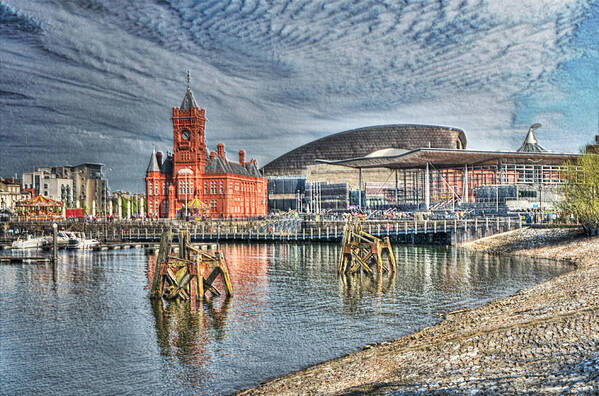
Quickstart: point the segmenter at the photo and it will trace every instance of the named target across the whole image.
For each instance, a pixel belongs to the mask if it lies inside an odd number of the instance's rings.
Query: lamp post
[[[189,175],[193,175],[193,171],[191,169],[187,168],[182,168],[176,173],[179,175],[185,175],[185,219],[187,219],[187,204],[188,184],[188,177]]]

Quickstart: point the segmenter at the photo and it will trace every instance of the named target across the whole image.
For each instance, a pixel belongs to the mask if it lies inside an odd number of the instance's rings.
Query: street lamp
[[[188,198],[187,200],[188,184],[188,175],[193,175],[193,171],[191,169],[187,168],[182,168],[176,173],[179,175],[185,175],[185,179],[186,183],[185,184],[185,217],[187,220],[187,204]]]

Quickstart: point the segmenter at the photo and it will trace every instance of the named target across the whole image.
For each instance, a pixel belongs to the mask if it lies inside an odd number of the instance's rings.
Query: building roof
[[[427,163],[438,168],[449,168],[462,167],[466,164],[471,165],[495,165],[499,163],[506,163],[554,165],[560,165],[570,159],[574,159],[581,154],[571,153],[558,153],[540,152],[534,153],[522,152],[469,150],[420,148],[399,155],[389,156],[353,158],[335,161],[316,160],[320,163],[345,166],[355,168],[383,168],[398,169],[425,168]]]
[[[221,158],[217,156],[212,160],[207,162],[205,169],[205,174],[215,174],[230,173],[249,176],[258,177],[262,176],[256,166],[254,162],[249,162],[243,165],[236,162],[226,161]]]
[[[188,86],[180,108],[182,110],[188,110],[188,111],[192,109],[192,107],[198,107],[194,97],[191,89],[190,86]]]
[[[149,172],[160,171],[160,167],[159,167],[156,155],[156,151],[154,150],[153,150],[150,161],[148,165],[146,173],[147,172]]]
[[[307,166],[315,164],[316,159],[335,160],[363,157],[375,151],[386,149],[405,149],[409,150],[424,147],[452,149],[462,149],[466,147],[467,141],[464,131],[456,128],[440,126],[403,124],[372,126],[342,132],[323,137],[295,149],[277,158],[261,168],[266,176],[299,176],[304,174]]]
[[[64,203],[57,201],[53,200],[47,197],[39,195],[29,200],[26,200],[15,203],[17,207],[62,207]]]
[[[526,137],[524,142],[521,147],[516,151],[521,152],[546,152],[548,151],[538,143],[534,134],[534,130],[542,126],[540,123],[534,123],[529,129]]]
[[[164,160],[161,168],[161,172],[164,174],[168,175],[172,175],[174,171],[173,156],[173,154],[169,153],[167,153],[165,160]]]

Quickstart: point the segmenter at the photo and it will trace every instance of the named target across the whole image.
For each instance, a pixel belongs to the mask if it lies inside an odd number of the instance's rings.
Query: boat
[[[24,237],[20,237],[12,243],[11,247],[14,249],[23,249],[36,248],[40,248],[43,244],[46,241],[47,237],[35,237],[29,234]]]
[[[69,240],[67,244],[67,249],[90,249],[101,244],[101,241],[94,239],[89,239],[85,237],[85,234],[81,233],[71,233],[73,234]]]
[[[67,247],[68,243],[71,238],[75,238],[75,234],[73,232],[61,231],[57,234],[57,249],[63,249]],[[42,246],[42,249],[47,250],[51,250],[53,247],[53,237],[47,237]]]

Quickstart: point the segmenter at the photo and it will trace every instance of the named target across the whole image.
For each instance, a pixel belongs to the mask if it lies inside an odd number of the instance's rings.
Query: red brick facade
[[[255,160],[245,162],[245,153],[242,149],[239,153],[239,163],[227,160],[224,145],[219,143],[217,152],[208,153],[205,138],[205,109],[198,108],[192,94],[189,85],[180,108],[174,107],[172,115],[174,143],[173,153],[168,153],[164,161],[161,153],[153,152],[146,174],[147,216],[152,217],[171,218],[184,217],[187,211],[188,218],[206,215],[213,217],[251,217],[267,215],[267,179],[261,176]]]

